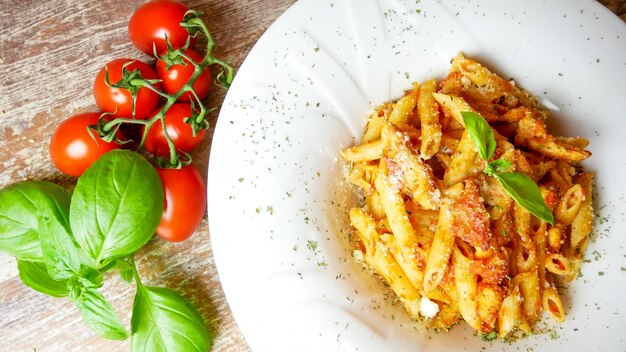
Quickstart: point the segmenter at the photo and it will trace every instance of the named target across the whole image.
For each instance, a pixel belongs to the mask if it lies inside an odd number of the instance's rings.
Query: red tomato
[[[94,95],[97,106],[103,111],[108,112],[116,112],[112,115],[118,117],[132,118],[132,97],[131,92],[125,89],[108,87],[105,82],[105,68],[103,67],[99,72],[94,83]],[[113,84],[117,83],[122,77],[122,66],[128,62],[133,62],[125,67],[129,72],[138,69],[144,79],[157,79],[157,75],[151,67],[143,62],[136,60],[126,58],[122,58],[109,62],[105,66],[108,70],[109,82]],[[161,96],[147,88],[141,87],[137,94],[135,119],[144,119],[155,109],[159,102]],[[160,83],[154,85],[161,90]]]
[[[101,113],[92,112],[76,115],[71,117],[62,122],[56,129],[51,139],[50,146],[50,151],[51,159],[59,170],[66,174],[74,176],[79,176],[83,174],[86,169],[102,155],[111,150],[120,148],[120,146],[114,142],[106,142],[99,138],[95,132],[97,143],[89,134],[87,128],[90,125],[97,124]]]
[[[183,47],[190,33],[179,24],[183,20],[184,14],[190,9],[185,5],[177,1],[159,0],[155,0],[144,4],[135,11],[131,17],[128,25],[130,39],[137,49],[149,55],[153,56],[153,42],[156,46],[156,52],[160,53],[167,50],[165,35],[174,49]],[[192,37],[190,47],[195,41]]]
[[[170,94],[176,94],[189,80],[194,72],[194,68],[187,59],[183,59],[188,65],[172,65],[168,71],[165,61],[158,59],[156,66],[156,70],[157,74],[162,81],[162,85],[165,91]],[[211,74],[207,66],[194,83],[192,87],[201,100],[207,95],[211,84]],[[203,57],[192,49],[187,49],[184,53],[197,63],[202,62]],[[179,101],[184,102],[190,102],[192,98],[191,92],[187,92],[180,96]]]
[[[164,169],[156,168],[162,182],[165,196],[164,207],[164,211],[156,232],[162,238],[171,242],[180,242],[190,237],[199,225],[204,215],[206,208],[206,186],[198,170],[192,165],[187,165],[178,170],[174,169]]]
[[[200,130],[194,137],[192,131],[192,127],[188,124],[184,122],[185,118],[191,117],[192,112],[190,104],[175,103],[169,108],[165,115],[165,122],[167,131],[177,150],[181,150],[190,153],[201,143],[206,133],[206,130]],[[153,152],[157,155],[165,155],[169,153],[169,147],[168,147],[161,121],[159,120],[151,126],[145,142],[145,146],[148,151]],[[153,116],[161,109],[154,111]]]

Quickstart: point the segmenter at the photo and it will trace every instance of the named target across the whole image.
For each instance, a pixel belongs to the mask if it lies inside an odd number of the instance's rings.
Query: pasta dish
[[[573,280],[577,276],[592,228],[592,174],[581,171],[577,164],[590,156],[585,139],[554,136],[548,132],[545,122],[550,115],[530,94],[477,62],[459,54],[452,60],[449,74],[440,83],[434,79],[415,84],[399,100],[379,105],[368,119],[365,131],[358,145],[343,150],[341,156],[349,162],[347,176],[363,195],[361,207],[351,209],[349,216],[353,229],[354,255],[387,283],[397,296],[410,316],[440,330],[447,330],[462,319],[485,338],[510,338],[530,333],[544,310],[558,323],[566,319],[556,282]]]

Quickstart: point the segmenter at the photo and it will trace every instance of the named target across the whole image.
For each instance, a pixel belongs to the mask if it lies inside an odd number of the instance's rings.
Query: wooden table
[[[70,0],[31,0],[17,1],[1,0],[0,9],[0,188],[24,179],[49,180],[69,187],[75,183],[75,178],[63,176],[52,164],[47,150],[53,129],[64,119],[75,114],[96,109],[92,93],[93,80],[101,67],[113,58],[126,57],[150,60],[135,49],[128,37],[127,24],[133,12],[144,0],[116,0],[94,1]],[[130,351],[130,341],[110,341],[96,336],[83,322],[73,303],[66,299],[56,299],[36,292],[23,285],[17,274],[15,262],[2,252],[0,258],[0,351]],[[246,351],[248,347],[235,322],[224,295],[213,259],[207,223],[205,219],[193,237],[183,243],[174,244],[155,238],[137,254],[139,269],[145,284],[172,288],[187,298],[199,309],[215,338],[213,351]],[[266,28],[294,1],[290,0],[219,0],[184,1],[192,8],[202,11],[204,19],[218,45],[216,55],[230,60],[237,68]],[[130,326],[130,316],[135,285],[124,283],[116,274],[106,277],[103,292],[116,309],[126,326]],[[205,177],[213,132],[211,130],[193,157]],[[211,91],[207,106],[219,106],[224,97],[224,91],[217,86]],[[218,112],[210,120],[214,123]]]
[[[120,56],[149,60],[132,46],[128,38],[127,25],[130,16],[143,0],[115,0],[93,1],[67,0],[29,0],[17,1],[1,0],[0,8],[0,188],[25,179],[49,180],[71,188],[76,179],[60,174],[51,163],[48,152],[49,141],[53,130],[62,120],[77,113],[96,110],[91,89],[96,73],[107,62]],[[18,278],[14,260],[0,252],[0,351],[129,351],[130,339],[121,342],[102,339],[85,326],[73,303],[65,299],[56,299],[38,293],[24,286]],[[249,349],[233,318],[221,287],[213,258],[207,224],[204,220],[196,234],[189,240],[179,244],[168,243],[156,238],[138,253],[139,270],[146,284],[172,288],[193,302],[207,322],[214,336],[213,351],[241,351]],[[188,2],[190,7],[203,11],[203,17],[218,44],[217,56],[230,59],[236,69],[265,30],[294,0],[195,0]],[[135,286],[124,282],[116,275],[108,275],[103,290],[128,327]],[[197,165],[206,174],[212,134],[211,129],[203,143],[194,155]],[[609,8],[626,20],[626,0],[604,0]],[[208,106],[219,106],[224,96],[223,90],[213,89],[208,100]],[[210,119],[216,121],[217,112]]]

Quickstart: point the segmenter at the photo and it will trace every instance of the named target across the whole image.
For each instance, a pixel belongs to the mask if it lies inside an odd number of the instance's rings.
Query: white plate
[[[626,345],[624,330],[626,323],[626,227],[624,222],[626,159],[626,25],[598,3],[583,0],[539,1],[471,1],[301,0],[280,17],[258,42],[240,69],[222,107],[212,147],[208,181],[208,208],[211,238],[220,279],[237,322],[254,351],[437,351],[478,350],[623,351]],[[544,316],[544,332],[510,344],[482,341],[462,324],[447,334],[437,334],[410,320],[385,286],[354,263],[347,242],[346,212],[357,200],[346,192],[338,152],[360,138],[369,110],[380,103],[400,96],[412,81],[445,76],[451,58],[460,51],[487,64],[492,69],[538,95],[553,112],[559,133],[590,138],[593,156],[583,165],[596,173],[598,221],[581,278],[572,283],[565,297],[567,321],[556,327]]]

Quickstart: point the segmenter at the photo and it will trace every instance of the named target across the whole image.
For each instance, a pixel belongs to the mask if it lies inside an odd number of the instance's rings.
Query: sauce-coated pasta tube
[[[420,86],[416,83],[397,100],[380,104],[370,115],[360,143],[344,150],[340,155],[348,162],[347,177],[361,195],[361,207],[350,210],[355,258],[359,258],[388,284],[411,317],[424,320],[426,326],[446,331],[462,319],[487,340],[496,335],[508,339],[530,334],[544,309],[558,322],[565,321],[565,312],[554,282],[572,281],[579,271],[592,229],[593,211],[591,174],[581,172],[578,162],[590,156],[586,139],[553,136],[548,130],[546,119],[550,114],[529,94],[511,81],[504,79],[477,62],[460,54],[453,61],[450,73],[439,84],[435,79],[427,80]],[[472,126],[465,127],[462,112],[476,112],[484,116],[484,121],[473,119]],[[545,205],[540,200],[529,182],[536,183]]]
[[[531,325],[538,320],[542,305],[541,296],[541,291],[539,285],[539,280],[537,268],[535,266],[532,270],[520,274],[515,278],[519,280],[519,288],[523,299],[521,303],[523,313],[527,322]]]
[[[513,332],[516,327],[525,332],[530,332],[531,329],[522,312],[521,302],[523,299],[519,290],[519,286],[515,285],[509,295],[504,298],[498,316],[498,336],[505,337]]]
[[[583,173],[576,181],[583,191],[584,196],[577,213],[571,223],[571,246],[575,248],[579,248],[579,253],[583,252],[584,248],[580,248],[580,245],[590,235],[592,228],[593,215],[592,202],[592,174]]]
[[[357,208],[353,208],[350,213],[350,218],[365,246],[366,250],[363,254],[363,260],[380,275],[382,276],[401,300],[407,310],[415,317],[419,316],[419,302],[420,296],[418,292],[409,280],[400,266],[391,254],[388,248],[383,243],[379,241],[380,236],[375,229],[375,222],[367,213]]]
[[[455,245],[452,252],[453,254],[453,260],[455,280],[459,299],[459,310],[464,320],[473,328],[478,331],[481,331],[481,322],[477,312],[478,305],[477,300],[477,278],[471,271],[471,260],[464,255]]]
[[[584,199],[583,188],[578,184],[574,184],[565,194],[557,206],[554,216],[556,220],[560,223],[567,225],[571,224],[571,223],[578,212],[582,203]]]
[[[565,322],[565,315],[560,296],[555,288],[551,286],[544,291],[542,297],[543,309],[547,311],[554,320],[560,323]]]
[[[437,90],[436,80],[432,79],[427,81],[420,87],[417,106],[421,124],[422,136],[420,150],[420,154],[423,159],[429,159],[439,150],[442,136],[441,127],[439,120],[439,110],[437,102],[432,95]]]
[[[455,237],[451,231],[452,223],[452,214],[450,208],[451,199],[444,199],[439,210],[439,216],[435,233],[430,249],[426,265],[424,283],[424,290],[428,292],[436,288],[442,279],[448,264],[453,248]],[[462,189],[462,185],[458,184],[455,188]]]

